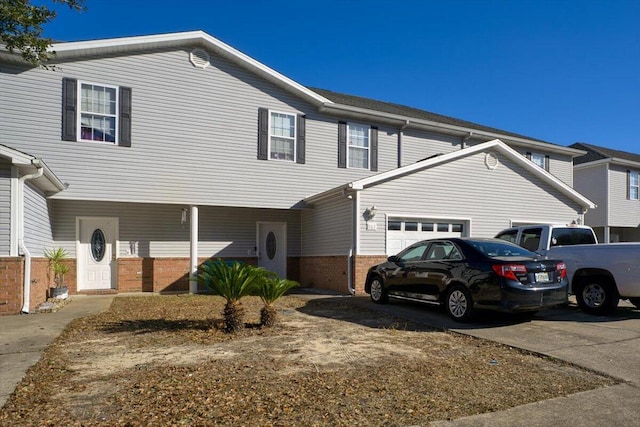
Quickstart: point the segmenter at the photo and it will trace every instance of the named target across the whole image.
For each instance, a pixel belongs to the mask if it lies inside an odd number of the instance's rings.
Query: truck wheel
[[[629,300],[635,307],[640,308],[640,298],[629,298]]]
[[[615,285],[609,280],[602,278],[588,278],[578,289],[576,295],[576,299],[579,307],[587,313],[594,315],[605,315],[614,311],[618,304],[619,300],[619,296]]]

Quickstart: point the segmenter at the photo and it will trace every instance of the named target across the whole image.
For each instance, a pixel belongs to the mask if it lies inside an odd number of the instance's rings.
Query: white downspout
[[[38,159],[36,159],[31,162],[37,169],[36,173],[25,175],[19,178],[18,193],[18,210],[17,214],[18,218],[18,247],[23,253],[25,257],[23,292],[23,306],[21,312],[27,314],[29,313],[30,304],[31,260],[31,255],[24,242],[24,186],[25,181],[38,178],[43,175],[44,169]]]

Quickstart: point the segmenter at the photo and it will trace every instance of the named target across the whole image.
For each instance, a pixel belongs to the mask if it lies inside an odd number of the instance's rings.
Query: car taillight
[[[492,266],[495,273],[499,276],[512,280],[519,281],[519,279],[515,276],[518,274],[526,274],[527,270],[525,265],[517,264],[496,264]]]
[[[567,271],[566,264],[563,262],[561,262],[556,265],[556,271],[560,279],[565,278],[567,275]]]

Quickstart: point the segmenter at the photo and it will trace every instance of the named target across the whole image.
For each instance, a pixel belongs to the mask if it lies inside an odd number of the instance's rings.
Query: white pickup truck
[[[575,295],[579,307],[587,313],[599,315],[608,314],[616,308],[620,299],[627,299],[640,309],[640,243],[598,244],[595,234],[591,228],[586,226],[567,225],[538,224],[510,228],[502,231],[495,237],[512,242],[541,255],[565,261],[569,283],[569,292]]]

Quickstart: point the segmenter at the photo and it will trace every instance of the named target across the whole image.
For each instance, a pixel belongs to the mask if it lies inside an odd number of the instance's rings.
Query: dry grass
[[[427,329],[357,307],[347,298],[332,298],[307,301],[291,296],[278,300],[279,322],[273,329],[258,328],[261,303],[257,298],[242,299],[248,315],[246,329],[236,336],[223,333],[221,324],[222,298],[212,296],[117,297],[108,312],[74,321],[49,348],[38,364],[31,369],[0,413],[0,425],[33,426],[156,426],[177,425],[202,426],[225,425],[278,426],[425,425],[432,421],[507,409],[514,406],[610,385],[614,381],[555,361],[489,342]]]

